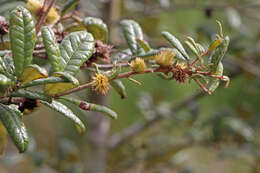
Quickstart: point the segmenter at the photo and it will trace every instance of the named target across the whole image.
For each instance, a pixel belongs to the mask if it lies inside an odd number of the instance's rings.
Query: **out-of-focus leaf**
[[[126,96],[126,93],[124,83],[123,85],[122,81],[118,80],[112,80],[110,83],[110,84],[117,92],[121,97],[123,100]]]
[[[177,49],[185,58],[187,60],[189,60],[189,57],[181,43],[178,39],[168,32],[162,32],[162,36],[168,41],[169,41],[171,45]]]
[[[215,50],[220,46],[223,41],[223,39],[221,38],[219,38],[217,39],[211,43],[211,44],[208,49],[208,52],[211,52]]]
[[[227,35],[224,39],[222,44],[214,51],[212,53],[210,57],[210,69],[213,73],[216,72],[219,64],[222,60],[227,50],[229,45],[229,41],[230,41],[228,36]]]
[[[37,99],[45,101],[50,103],[52,102],[52,98],[42,93],[34,91],[28,90],[20,90],[22,89],[18,90],[14,92],[9,93],[8,96],[15,97],[23,97],[31,99]]]
[[[5,127],[8,133],[18,149],[21,153],[26,151],[28,147],[29,141],[28,142],[28,137],[25,126],[24,125],[20,116],[21,115],[16,115],[18,114],[7,106],[2,104],[0,104],[0,119]]]
[[[93,17],[88,17],[84,19],[83,20],[82,22],[87,29],[87,31],[91,33],[93,36],[95,40],[100,40],[104,43],[107,43],[108,39],[108,30],[107,26],[101,19]]]
[[[86,102],[81,100],[79,100],[72,98],[61,97],[61,99],[62,99],[78,106],[82,109],[88,111],[92,111],[99,112],[103,113],[103,114],[115,119],[117,119],[117,113],[105,106],[95,104]]]
[[[68,0],[65,4],[61,12],[61,16],[63,16],[72,9],[78,4],[80,0]]]
[[[196,57],[200,57],[200,55],[197,49],[195,48],[197,47],[192,46],[194,45],[189,42],[189,41],[185,41],[185,43],[187,46]]]
[[[85,130],[85,126],[79,118],[65,105],[60,102],[59,102],[55,100],[53,100],[51,104],[47,102],[43,101],[41,101],[41,103],[54,110],[55,111],[60,113],[73,122],[76,126],[80,133],[84,132]]]
[[[211,93],[215,91],[218,87],[220,83],[220,80],[215,78],[214,78],[210,80],[208,87],[208,89]],[[217,71],[213,74],[220,76],[224,75],[223,74],[223,64],[220,62],[218,66]]]
[[[231,26],[232,27],[236,29],[239,29],[241,26],[241,19],[240,15],[236,9],[232,8],[227,8],[226,11],[227,20],[228,22]]]
[[[1,74],[0,75],[0,85],[4,86],[11,85],[12,84],[12,80],[6,77],[5,75]]]
[[[55,40],[56,40],[55,34],[54,33],[50,27],[46,26],[45,25],[42,29],[42,33],[43,41],[48,57],[49,61],[52,66],[52,68],[54,72],[61,71],[63,70],[63,65],[66,64],[61,56],[59,48]]]
[[[143,40],[143,35],[141,27],[140,28],[139,24],[132,20],[122,20],[120,23],[124,36],[131,51],[133,55],[138,55],[136,54],[142,53],[142,49],[137,42],[137,39]]]
[[[7,134],[6,130],[1,121],[0,122],[0,142],[1,140],[0,145],[0,156],[3,155],[6,147],[7,141]]]
[[[65,72],[58,72],[54,73],[55,78],[56,77],[60,77],[70,82],[66,82],[50,84],[47,84],[44,89],[44,92],[49,95],[52,95],[63,92],[76,87],[79,85],[79,81],[73,76],[69,73]]]
[[[25,67],[31,64],[34,47],[36,39],[36,35],[34,23],[31,15],[29,11],[23,7],[19,6],[11,12],[10,17],[10,33],[9,31],[10,37],[12,54],[14,62],[16,76],[19,77],[22,73]]]
[[[25,68],[21,76],[20,77],[21,82],[22,80],[22,84],[25,84],[34,80],[42,78],[47,78],[48,76],[48,72],[43,68],[35,64],[32,64],[26,67]]]
[[[138,37],[137,39],[136,39],[138,44],[139,44],[141,48],[143,48],[144,51],[147,52],[151,51],[152,49],[147,41],[139,39]]]
[[[74,76],[78,73],[82,64],[88,60],[92,54],[94,50],[94,40],[93,36],[89,33],[85,31],[80,31],[69,34],[68,37],[67,35],[60,45],[60,47],[61,55],[64,61],[62,61],[63,63],[62,62],[63,71],[70,73]]]

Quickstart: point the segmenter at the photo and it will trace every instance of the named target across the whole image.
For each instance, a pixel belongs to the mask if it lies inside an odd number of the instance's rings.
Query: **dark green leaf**
[[[22,88],[24,88],[40,85],[44,85],[52,83],[58,83],[65,82],[69,82],[69,81],[60,77],[55,77],[53,76],[51,77],[38,79],[27,83],[23,85],[22,84]]]
[[[55,40],[56,40],[55,34],[54,33],[50,27],[46,26],[45,25],[42,29],[42,33],[43,41],[48,57],[49,60],[51,65],[54,72],[61,71],[63,70],[63,65],[66,64],[61,56],[60,51],[58,45]]]
[[[37,99],[45,101],[50,103],[52,102],[52,98],[42,93],[34,91],[26,90],[24,90],[20,89],[20,90],[13,92],[10,93],[6,96],[19,97],[23,97],[31,99]]]
[[[31,64],[34,47],[35,45],[36,35],[34,23],[31,15],[28,10],[23,7],[19,6],[11,12],[10,17],[10,35],[11,47],[14,63],[16,76],[18,77],[22,74],[23,70],[27,65]]]
[[[118,80],[112,80],[110,83],[110,84],[117,92],[121,97],[123,100],[126,96],[126,93],[124,83],[123,85],[122,81]]]
[[[24,125],[20,116],[21,115],[17,115],[16,111],[13,110],[7,106],[2,104],[0,104],[0,119],[8,132],[11,138],[20,152],[24,152],[27,150],[29,141],[28,142],[28,137],[25,126]]]

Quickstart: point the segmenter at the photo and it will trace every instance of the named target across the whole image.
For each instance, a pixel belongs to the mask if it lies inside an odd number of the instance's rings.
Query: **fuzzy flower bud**
[[[93,78],[93,89],[97,92],[102,94],[105,95],[108,93],[109,87],[109,80],[107,76],[103,74],[97,73]]]
[[[132,71],[137,72],[142,72],[146,69],[146,65],[143,59],[139,58],[135,58],[135,59],[131,61],[130,66],[132,70]]]
[[[167,67],[172,65],[173,64],[175,55],[173,51],[169,50],[165,50],[163,51],[162,51],[158,54],[155,56],[155,62],[159,65],[163,67]]]

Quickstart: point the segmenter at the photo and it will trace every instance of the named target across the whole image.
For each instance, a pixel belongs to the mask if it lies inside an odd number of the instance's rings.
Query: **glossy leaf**
[[[6,77],[5,75],[1,74],[0,75],[0,85],[3,86],[7,86],[12,84],[12,80]]]
[[[100,40],[104,43],[107,43],[108,39],[108,30],[107,26],[101,19],[93,17],[88,17],[84,19],[83,20],[82,22],[85,27],[86,27],[88,32],[92,34],[95,40]]]
[[[65,38],[60,45],[61,56],[62,56],[64,64],[62,62],[63,71],[67,72],[74,76],[78,73],[82,64],[88,60],[92,54],[94,50],[94,40],[93,36],[89,33],[85,31],[80,31],[69,34],[66,38],[65,36]]]
[[[110,80],[110,85],[114,88],[121,97],[123,100],[126,96],[126,92],[124,84],[123,85],[122,81],[118,80],[112,80],[111,82]]]
[[[60,102],[59,102],[55,100],[53,100],[51,104],[47,102],[43,101],[40,102],[45,105],[55,111],[60,113],[70,120],[75,124],[78,129],[80,129],[80,132],[84,132],[85,131],[85,127],[81,120],[65,105]]]
[[[32,99],[36,99],[45,101],[50,103],[52,102],[52,98],[42,93],[35,91],[29,90],[25,90],[19,89],[21,90],[18,90],[14,92],[9,93],[8,96],[17,97],[22,97]]]
[[[65,72],[58,72],[54,73],[55,78],[56,77],[60,77],[64,79],[69,82],[57,83],[51,84],[47,84],[44,89],[44,92],[49,95],[52,95],[63,92],[76,87],[79,85],[79,81],[73,76],[69,73]]]
[[[76,7],[76,6],[79,2],[81,0],[67,0],[61,12],[61,16],[63,16],[68,12],[75,7]]]
[[[61,71],[63,70],[63,65],[66,64],[61,56],[58,44],[56,42],[56,38],[54,33],[50,27],[46,26],[45,25],[42,29],[42,33],[43,41],[48,57],[49,60],[51,65],[54,72]]]
[[[29,82],[33,81],[37,79],[43,78],[47,78],[48,76],[48,72],[43,68],[35,64],[32,64],[26,67],[25,68],[21,76],[20,77],[21,82],[22,80],[22,84],[25,84]]]
[[[131,51],[133,55],[134,55],[138,54],[142,52],[142,49],[137,42],[137,39],[143,40],[143,35],[141,27],[140,28],[139,24],[132,20],[122,20],[120,23],[124,36]]]
[[[21,153],[26,151],[28,147],[29,141],[28,142],[28,137],[25,126],[24,125],[21,118],[15,111],[11,109],[7,106],[2,104],[0,104],[0,119],[5,127],[8,133],[18,149]]]
[[[68,80],[58,77],[50,76],[52,77],[38,79],[27,83],[22,85],[21,87],[24,88],[35,86],[40,85],[44,85],[52,83],[56,83],[69,82]]]
[[[108,116],[114,119],[117,119],[117,113],[112,110],[109,108],[105,106],[95,104],[86,102],[81,100],[79,100],[72,98],[61,97],[61,99],[62,99],[78,106],[82,109],[87,111],[91,111],[100,112],[107,116]]]
[[[189,57],[181,43],[177,38],[168,32],[162,32],[162,36],[168,41],[169,41],[170,44],[174,47],[184,56],[186,60],[189,60]]]
[[[1,121],[0,122],[0,156],[3,155],[6,147],[7,141],[7,132]]]
[[[31,64],[34,47],[35,45],[36,35],[34,23],[31,15],[29,11],[23,7],[19,6],[11,12],[10,17],[10,33],[9,31],[10,37],[12,54],[14,62],[16,76],[18,77],[22,74],[24,67],[25,67]]]

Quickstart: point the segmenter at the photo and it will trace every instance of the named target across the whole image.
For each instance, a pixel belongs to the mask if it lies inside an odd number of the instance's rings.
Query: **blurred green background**
[[[25,123],[31,136],[30,150],[24,154],[19,154],[10,140],[4,157],[0,158],[0,173],[54,173],[58,172],[71,173],[91,172],[100,173],[104,172],[115,173],[119,172],[146,173],[218,173],[260,173],[260,142],[259,138],[260,116],[260,62],[260,0],[81,0],[78,10],[83,16],[93,16],[100,17],[106,21],[110,27],[110,43],[117,49],[125,49],[126,45],[118,28],[119,20],[128,18],[136,20],[142,26],[145,37],[150,43],[152,47],[156,48],[168,45],[160,36],[160,32],[167,30],[184,42],[186,36],[191,36],[205,47],[209,45],[218,31],[217,20],[222,22],[225,35],[230,35],[231,43],[224,61],[224,75],[232,75],[230,86],[225,89],[222,84],[212,95],[206,95],[196,100],[192,100],[181,110],[175,113],[170,111],[169,107],[178,103],[196,92],[200,92],[200,88],[193,82],[185,84],[164,80],[153,74],[136,76],[135,79],[141,82],[141,87],[127,80],[123,80],[127,91],[127,98],[123,99],[112,89],[107,97],[107,105],[117,112],[119,116],[118,120],[105,120],[108,127],[101,147],[92,146],[89,135],[93,129],[93,125],[90,119],[93,115],[73,109],[86,125],[87,129],[85,134],[78,134],[72,123],[68,121],[61,116],[41,107],[32,114],[25,117]],[[106,142],[110,140],[110,136],[118,133],[135,123],[148,121],[155,116],[165,116],[163,121],[154,124],[115,149],[109,149]],[[23,2],[0,0],[0,14],[7,16],[10,9]],[[103,153],[104,158],[100,160],[95,160],[97,151]],[[90,90],[76,94],[81,97],[89,95]],[[86,72],[81,72],[80,78],[83,83],[86,79]],[[89,169],[94,163],[98,165],[97,169]],[[62,5],[65,1],[58,1],[57,5]]]

